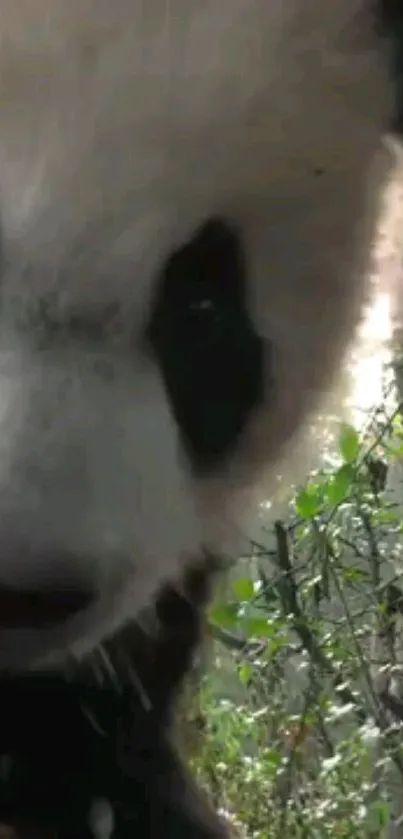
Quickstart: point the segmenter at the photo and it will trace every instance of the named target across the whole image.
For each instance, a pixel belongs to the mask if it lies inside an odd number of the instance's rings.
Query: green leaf
[[[242,622],[242,629],[249,638],[254,637],[267,637],[273,634],[274,630],[272,621],[268,619],[256,617],[250,617],[244,619]]]
[[[366,582],[371,578],[368,572],[356,566],[347,566],[347,567],[340,569],[342,577],[345,583],[360,582]]]
[[[216,604],[211,607],[209,611],[209,616],[211,623],[221,627],[228,628],[235,627],[238,623],[238,608],[237,604],[231,603],[226,604]]]
[[[374,510],[372,516],[374,524],[385,525],[399,526],[400,522],[400,518],[397,512],[393,510],[381,509],[379,510]]]
[[[394,434],[402,436],[403,434],[403,417],[402,415],[399,411],[394,417],[392,421],[392,427]]]
[[[318,514],[321,503],[321,499],[320,494],[315,486],[310,487],[308,486],[298,493],[295,504],[297,514],[304,519],[312,519]]]
[[[338,442],[341,455],[345,463],[351,463],[356,461],[360,450],[360,446],[358,434],[354,427],[345,423],[341,429]]]
[[[252,665],[248,662],[243,662],[240,666],[238,671],[240,680],[242,684],[247,685],[253,673],[253,669]]]
[[[379,831],[386,829],[390,823],[391,815],[390,807],[387,801],[378,800],[371,805],[367,812],[366,826],[371,835],[379,835]]]
[[[341,503],[349,494],[353,485],[355,476],[355,472],[353,468],[350,464],[346,464],[340,467],[328,484],[327,489],[327,498],[330,504],[337,505]]]
[[[254,597],[255,593],[253,581],[247,577],[243,577],[245,578],[240,578],[234,581],[232,585],[232,590],[235,595],[240,601],[244,602],[248,602]]]
[[[268,641],[268,646],[267,648],[270,655],[273,656],[277,655],[279,652],[289,645],[290,641],[289,636],[285,634],[281,634],[277,633]]]

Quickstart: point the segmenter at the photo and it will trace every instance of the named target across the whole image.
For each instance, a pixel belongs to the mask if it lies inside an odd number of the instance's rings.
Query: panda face
[[[276,469],[308,415],[332,383],[358,321],[368,290],[366,264],[380,192],[392,162],[381,138],[391,123],[394,99],[389,53],[372,3],[361,0],[243,0],[129,3],[125,0],[19,0],[0,0],[0,190],[2,233],[0,301],[0,668],[21,668],[86,649],[148,603],[158,587],[207,549],[225,555],[236,551],[238,530],[253,489],[263,481],[266,496]]]

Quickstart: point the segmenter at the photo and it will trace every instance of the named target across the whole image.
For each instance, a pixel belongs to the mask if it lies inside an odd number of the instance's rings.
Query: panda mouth
[[[3,583],[0,587],[0,628],[9,629],[35,629],[39,630],[62,624],[87,608],[93,600],[93,595],[88,591],[63,588],[59,590],[49,589],[36,590],[26,589],[18,589],[6,586]]]

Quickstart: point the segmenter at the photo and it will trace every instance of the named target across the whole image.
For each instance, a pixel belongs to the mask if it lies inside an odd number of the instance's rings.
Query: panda
[[[202,800],[176,755],[169,732],[172,703],[201,637],[199,619],[207,600],[210,578],[237,552],[242,526],[256,502],[272,493],[277,472],[296,465],[299,435],[332,388],[372,292],[371,253],[383,192],[401,165],[399,135],[403,126],[403,13],[397,0],[187,0],[35,0],[0,0],[0,207],[1,229],[0,341],[0,686],[3,693],[2,754],[7,758],[0,799],[0,818],[23,836],[91,836],[92,799],[114,801],[111,835],[220,837],[228,830]],[[123,691],[96,685],[85,664],[98,649],[110,646],[133,621],[129,667],[119,674]],[[157,631],[148,635],[139,617],[151,607],[159,619]],[[129,817],[119,818],[119,794],[130,778]],[[38,708],[38,718],[21,725],[27,708]],[[87,707],[109,725],[88,724]],[[393,283],[393,308],[399,313],[399,282]],[[149,707],[132,673],[139,671]],[[94,781],[98,765],[104,768],[102,780]],[[194,591],[195,568],[203,581]]]

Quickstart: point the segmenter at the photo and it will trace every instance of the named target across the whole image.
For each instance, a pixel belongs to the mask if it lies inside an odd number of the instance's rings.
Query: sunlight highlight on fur
[[[353,348],[350,361],[353,381],[352,392],[350,399],[351,421],[358,429],[362,429],[368,419],[368,415],[382,402],[385,386],[391,378],[390,366],[392,361],[391,344],[393,333],[389,296],[382,292],[377,294],[362,325],[357,346]]]

